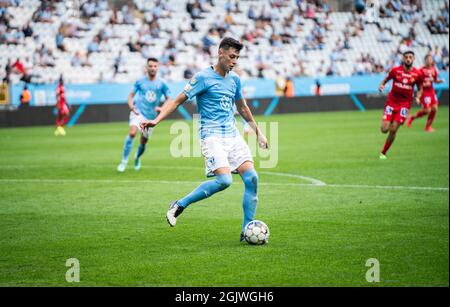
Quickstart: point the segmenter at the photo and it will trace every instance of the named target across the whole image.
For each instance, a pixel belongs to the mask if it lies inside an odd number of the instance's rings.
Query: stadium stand
[[[332,11],[329,1],[275,0],[256,1],[204,0],[131,1],[118,8],[106,0],[69,1],[0,0],[0,78],[13,83],[21,81],[37,83],[55,83],[62,73],[67,83],[130,82],[142,75],[145,58],[152,56],[159,58],[162,64],[161,75],[168,80],[177,81],[184,80],[214,60],[217,44],[223,36],[230,35],[241,39],[245,45],[239,69],[243,78],[258,77],[268,78],[336,75],[340,76],[363,75],[383,72],[399,61],[399,53],[407,48],[413,48],[417,54],[417,66],[421,64],[426,53],[432,53],[440,70],[448,70],[449,62],[448,48],[449,10],[448,0],[419,1],[409,0],[368,0],[360,14],[356,11]]]

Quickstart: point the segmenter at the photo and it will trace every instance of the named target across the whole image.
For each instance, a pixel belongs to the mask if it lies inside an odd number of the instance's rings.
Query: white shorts
[[[202,153],[205,159],[205,172],[207,177],[214,176],[214,171],[220,168],[226,167],[230,168],[233,173],[237,173],[237,168],[247,161],[253,162],[251,152],[247,144],[240,134],[234,137],[220,137],[214,136],[208,137],[201,141],[201,145]]]
[[[140,122],[147,119],[140,114],[138,115],[131,111],[130,113],[129,120],[129,126],[136,126],[143,136],[147,139],[149,139],[152,134],[153,130],[152,128],[148,128],[143,131],[140,127]]]

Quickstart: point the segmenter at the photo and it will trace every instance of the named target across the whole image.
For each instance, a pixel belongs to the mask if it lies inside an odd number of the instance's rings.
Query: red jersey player
[[[414,86],[417,85],[419,89],[416,99],[419,102],[422,95],[422,75],[419,69],[413,67],[415,56],[413,51],[407,51],[403,53],[402,65],[393,67],[386,78],[381,83],[378,91],[383,92],[387,82],[392,79],[392,87],[385,105],[381,128],[383,134],[389,133],[384,146],[380,154],[380,159],[387,159],[386,154],[394,141],[398,130],[404,123],[408,116],[412,103],[414,92]]]
[[[434,59],[431,54],[427,54],[425,58],[425,66],[421,68],[422,77],[423,81],[423,93],[421,101],[422,109],[408,119],[407,124],[408,129],[414,120],[418,118],[422,117],[428,114],[428,117],[425,129],[425,131],[429,132],[433,132],[434,130],[431,126],[435,117],[438,105],[438,100],[432,83],[443,83],[444,81],[438,78],[438,73],[435,67]]]
[[[65,96],[65,92],[63,79],[61,75],[56,91],[57,99],[56,106],[57,110],[56,125],[57,127],[55,131],[55,136],[62,135],[66,135],[66,133],[63,127],[67,122],[68,121],[69,109]]]

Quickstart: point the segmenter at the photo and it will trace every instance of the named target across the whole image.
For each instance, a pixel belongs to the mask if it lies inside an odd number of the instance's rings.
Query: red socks
[[[412,117],[413,120],[418,118],[422,117],[427,114],[427,112],[422,110],[419,111],[413,116]]]
[[[434,110],[432,110],[429,115],[427,120],[426,127],[427,129],[430,128],[434,120],[436,113],[436,111]]]
[[[391,142],[387,141],[386,141],[383,149],[382,152],[383,155],[387,155],[386,154],[392,144]]]

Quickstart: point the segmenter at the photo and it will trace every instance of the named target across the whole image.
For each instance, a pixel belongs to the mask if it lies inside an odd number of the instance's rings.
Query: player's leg
[[[386,154],[390,148],[396,138],[397,132],[402,123],[401,123],[397,121],[393,121],[390,126],[390,128],[388,132],[388,136],[385,142],[385,144],[381,153],[380,158],[381,159],[386,159]]]
[[[184,197],[172,203],[167,213],[166,217],[168,222],[171,227],[175,226],[177,217],[191,204],[199,201],[209,197],[216,193],[221,191],[227,188],[231,185],[232,181],[231,170],[227,167],[223,167],[225,168],[220,168],[214,171],[215,179],[203,182],[195,189],[190,193]]]
[[[231,185],[232,181],[231,171],[228,167],[225,167],[214,170],[215,178],[216,179],[203,182],[197,188],[187,195],[176,202],[185,209],[191,204],[211,196],[214,194],[227,188]]]
[[[425,129],[425,131],[430,132],[434,132],[434,129],[432,128],[432,124],[435,118],[437,110],[437,103],[431,106],[427,121]]]
[[[407,125],[408,128],[410,128],[412,123],[414,120],[422,117],[428,114],[432,110],[423,106],[416,114],[408,118]]]
[[[224,144],[224,140],[216,137],[211,137],[201,141],[202,153],[205,159],[206,168],[206,172],[208,176],[214,175],[216,179],[203,182],[199,186],[186,196],[176,201],[171,204],[167,213],[167,220],[170,226],[175,226],[177,216],[179,216],[183,210],[191,204],[209,197],[216,193],[228,188],[232,182],[231,169],[227,158],[228,154]]]
[[[253,220],[255,215],[258,201],[257,193],[258,187],[258,177],[254,168],[254,164],[251,152],[243,137],[239,135],[232,140],[231,145],[232,150],[230,150],[229,159],[231,169],[237,171],[241,177],[244,184],[244,191],[242,200],[243,216],[242,230],[240,240],[244,241],[243,232],[246,225]]]
[[[56,129],[54,133],[56,137],[57,136],[60,135],[60,128],[59,130],[60,124],[60,113],[58,112],[56,116],[55,125],[56,123]]]
[[[252,161],[245,161],[237,170],[241,177],[244,184],[243,205],[243,219],[242,230],[244,230],[245,226],[254,219],[256,211],[258,200],[257,192],[258,188],[258,177],[256,172]],[[243,231],[241,234],[241,242],[243,239]]]
[[[386,119],[383,119],[381,125],[381,132],[384,134],[386,134],[390,132],[393,123],[390,118]],[[391,144],[386,140],[383,148],[380,154],[379,158],[382,160],[387,159],[386,154],[385,154],[389,148]],[[383,117],[386,118],[386,116]]]
[[[117,171],[122,172],[124,172],[126,168],[128,161],[129,156],[131,152],[133,145],[134,139],[137,133],[138,128],[134,125],[130,125],[129,133],[128,134],[125,139],[123,147],[123,151],[121,163],[117,166]]]
[[[381,124],[381,128],[380,129],[383,134],[385,134],[389,132],[391,128],[392,124],[393,123],[389,120],[383,120]]]
[[[63,111],[60,118],[61,118],[60,123],[59,130],[60,128],[60,134],[64,136],[66,135],[66,130],[65,132],[64,126],[67,124],[68,120],[68,115],[67,113]]]
[[[134,168],[136,171],[140,170],[141,166],[140,158],[144,152],[145,152],[148,140],[150,138],[152,131],[151,129],[147,129],[147,130],[142,132],[141,134],[140,143],[136,152],[134,163]]]

